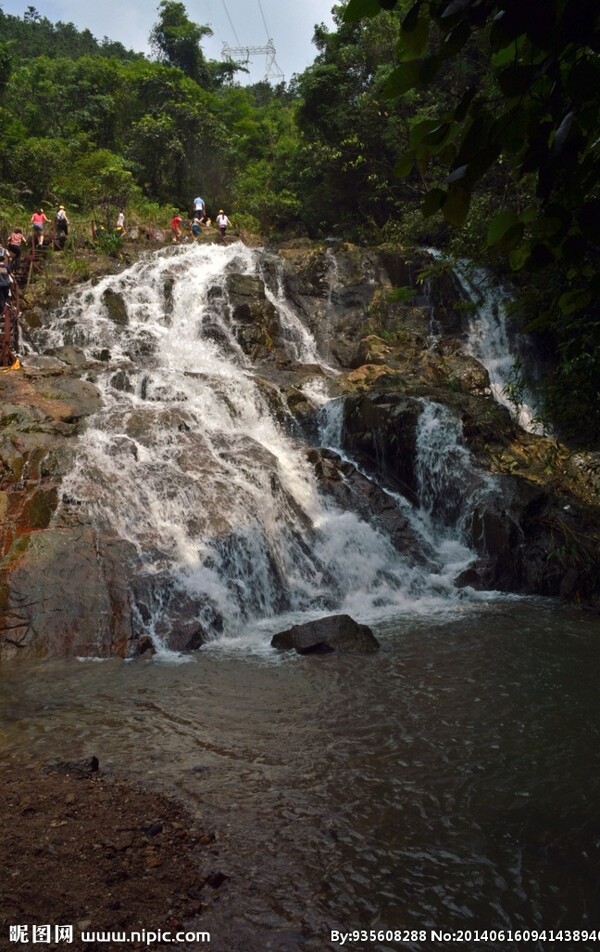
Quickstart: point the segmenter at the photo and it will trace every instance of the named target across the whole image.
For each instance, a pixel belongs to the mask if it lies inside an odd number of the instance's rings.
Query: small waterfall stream
[[[518,336],[509,332],[509,319],[507,309],[511,296],[507,289],[493,280],[491,273],[483,268],[476,268],[469,262],[460,260],[453,265],[455,273],[468,299],[473,303],[475,310],[469,323],[468,350],[488,371],[492,393],[497,401],[507,407],[520,425],[528,431],[541,434],[545,431],[537,420],[534,395],[519,383],[518,377],[520,342]]]
[[[463,484],[468,461],[457,426],[447,413],[424,406],[418,465],[423,488],[420,511],[398,496],[398,503],[436,558],[424,565],[397,551],[383,532],[351,511],[344,511],[321,494],[305,447],[273,412],[229,319],[226,276],[233,273],[260,275],[264,254],[238,244],[222,247],[196,245],[152,254],[121,274],[80,290],[43,334],[44,346],[79,345],[91,357],[105,351],[111,355],[95,379],[105,404],[81,438],[76,466],[63,484],[64,497],[82,504],[94,521],[132,544],[158,586],[165,580],[196,601],[198,619],[214,639],[231,641],[253,631],[273,627],[285,619],[347,609],[362,621],[440,601],[440,609],[459,596],[451,581],[474,558],[462,539],[460,499],[454,500],[451,517],[439,507],[448,506],[452,479]],[[265,292],[278,311],[289,361],[314,364],[318,358],[316,344],[285,300],[279,278],[276,291]],[[341,402],[332,401],[329,427],[322,434],[323,445],[339,444]],[[127,320],[112,321],[106,307],[106,293],[123,295]],[[317,403],[329,403],[323,379],[306,383],[305,392]],[[158,597],[156,612],[164,610]]]
[[[492,273],[484,267],[477,267],[470,261],[462,259],[452,259],[452,269],[466,297],[473,307],[473,313],[468,323],[466,347],[468,353],[477,359],[488,371],[491,391],[496,401],[506,407],[521,426],[530,432],[541,434],[545,432],[543,425],[539,422],[534,394],[519,380],[519,370],[522,351],[526,348],[525,341],[510,328],[508,308],[512,296],[509,290],[495,279]],[[432,307],[430,332],[433,340],[441,336],[442,329]],[[448,259],[436,248],[426,248],[427,252],[437,261]]]
[[[276,289],[272,291],[266,278],[264,262],[260,262],[259,267],[262,275],[265,280],[265,291],[267,298],[276,308],[280,316],[283,330],[288,342],[288,351],[292,359],[299,363],[310,364],[317,364],[321,361],[316,341],[294,311],[289,305],[286,298],[283,279],[283,262],[278,258],[274,256],[268,260],[268,264],[274,266]]]

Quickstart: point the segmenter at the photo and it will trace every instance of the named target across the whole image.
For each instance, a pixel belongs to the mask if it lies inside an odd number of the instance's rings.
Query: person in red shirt
[[[182,221],[182,217],[177,213],[171,218],[172,243],[179,243],[181,237],[181,233],[180,226]]]
[[[33,232],[34,242],[37,242],[39,248],[44,246],[44,224],[49,222],[49,220],[45,215],[43,209],[39,208],[31,217],[31,221]]]

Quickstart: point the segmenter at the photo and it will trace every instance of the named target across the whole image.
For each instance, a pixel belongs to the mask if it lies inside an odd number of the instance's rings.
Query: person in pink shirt
[[[31,218],[31,222],[33,230],[34,241],[36,241],[39,247],[43,247],[44,241],[44,224],[49,222],[49,220],[45,215],[43,209],[39,207],[38,211],[34,212]]]
[[[9,236],[7,242],[7,247],[15,266],[19,263],[22,248],[21,247],[26,240],[21,228],[15,228],[13,232]]]

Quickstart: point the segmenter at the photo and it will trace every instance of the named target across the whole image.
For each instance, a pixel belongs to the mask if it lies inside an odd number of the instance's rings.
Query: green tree
[[[335,228],[356,236],[372,234],[400,209],[410,195],[410,187],[394,177],[393,170],[397,155],[406,140],[413,105],[410,101],[393,117],[386,117],[380,94],[390,72],[400,27],[397,16],[383,13],[380,18],[353,23],[343,23],[341,6],[333,10],[337,29],[329,32],[323,25],[316,29],[315,42],[319,52],[314,64],[297,78],[296,91],[299,98],[297,113],[301,136],[297,155],[298,190],[303,199],[303,215],[306,226],[311,233],[323,233]]]
[[[568,429],[593,440],[600,440],[600,404],[597,381],[600,370],[600,250],[596,220],[600,207],[600,16],[597,6],[587,0],[469,0],[417,0],[402,12],[397,64],[383,89],[390,109],[401,110],[404,97],[417,89],[429,90],[450,63],[467,59],[475,46],[484,66],[455,96],[451,107],[444,107],[412,130],[409,149],[399,156],[395,170],[401,175],[428,168],[434,156],[439,172],[423,203],[423,213],[430,216],[440,211],[447,221],[462,226],[484,178],[503,165],[511,169],[515,180],[532,198],[524,208],[517,187],[498,196],[499,210],[488,223],[487,244],[504,253],[515,272],[529,272],[540,293],[533,313],[529,302],[530,329],[549,333],[558,358],[557,381],[549,382],[549,401],[559,422],[566,422],[564,408],[577,407],[569,416]],[[384,16],[382,8],[396,7],[395,0],[349,0],[343,18],[350,24]]]
[[[182,70],[188,76],[201,85],[210,86],[212,79],[211,72],[207,64],[200,44],[203,37],[212,35],[211,27],[195,24],[188,18],[184,4],[175,0],[162,0],[158,7],[159,17],[150,34],[150,43],[159,61]]]
[[[14,57],[14,48],[12,43],[0,43],[0,94],[3,95],[8,84],[13,67]]]

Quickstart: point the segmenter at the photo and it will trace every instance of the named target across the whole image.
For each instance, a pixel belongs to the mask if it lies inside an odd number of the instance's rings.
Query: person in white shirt
[[[217,225],[218,226],[222,241],[226,241],[226,232],[227,228],[230,224],[228,217],[224,213],[223,209],[220,209],[216,219]]]

